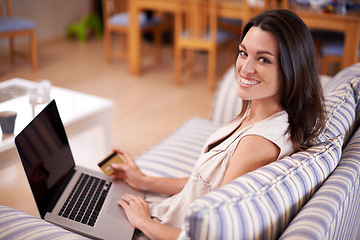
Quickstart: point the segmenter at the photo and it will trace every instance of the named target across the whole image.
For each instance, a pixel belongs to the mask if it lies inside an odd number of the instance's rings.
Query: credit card
[[[113,152],[103,160],[102,161],[98,163],[98,165],[103,172],[108,176],[112,174],[114,171],[114,169],[110,166],[115,163],[119,163],[123,164],[124,162],[124,160],[121,155],[116,152]]]

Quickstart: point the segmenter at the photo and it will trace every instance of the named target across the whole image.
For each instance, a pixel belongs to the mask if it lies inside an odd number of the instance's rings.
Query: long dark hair
[[[309,141],[319,134],[324,127],[325,121],[324,98],[316,64],[316,56],[313,41],[310,33],[307,27],[301,19],[294,13],[290,11],[282,9],[275,9],[262,12],[248,22],[244,29],[241,40],[243,39],[251,27],[260,27],[262,30],[267,31],[274,35],[278,41],[279,47],[279,59],[282,82],[281,87],[281,104],[283,108],[288,114],[289,128],[291,139],[297,149],[305,149]],[[240,115],[243,115],[249,106],[250,101],[244,101],[243,108]]]

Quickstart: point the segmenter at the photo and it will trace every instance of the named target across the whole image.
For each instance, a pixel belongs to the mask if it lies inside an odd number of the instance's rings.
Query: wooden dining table
[[[360,29],[360,11],[348,11],[346,15],[324,13],[318,10],[315,10],[303,8],[289,8],[292,10],[304,21],[309,28],[313,29],[328,30],[342,32],[345,34],[344,44],[344,48],[342,62],[342,68],[347,67],[357,62],[358,62],[359,57]]]
[[[309,28],[340,31],[345,33],[344,50],[342,65],[342,69],[358,61],[358,56],[360,37],[360,12],[349,12],[345,15],[333,14],[325,13],[311,9],[299,8],[295,8],[289,5],[285,2],[282,6],[288,8],[293,11],[306,23]],[[139,75],[141,72],[141,53],[140,49],[141,43],[141,35],[140,26],[137,17],[141,11],[146,10],[174,13],[177,11],[177,0],[131,0],[129,5],[130,21],[129,44],[129,72],[133,75]],[[245,23],[259,12],[265,9],[266,4],[264,8],[253,8],[239,0],[218,0],[218,6],[217,11],[219,17],[223,17],[243,20]]]
[[[178,0],[131,0],[129,6],[130,20],[129,43],[129,58],[128,56],[129,64],[129,72],[133,75],[139,75],[141,71],[141,54],[140,50],[141,40],[141,35],[139,23],[137,17],[142,10],[151,10],[161,12],[175,13],[178,9]],[[218,0],[218,8],[217,10],[219,17],[224,17],[236,19],[241,19],[245,22],[251,18],[253,10],[250,10],[245,6],[238,0]]]

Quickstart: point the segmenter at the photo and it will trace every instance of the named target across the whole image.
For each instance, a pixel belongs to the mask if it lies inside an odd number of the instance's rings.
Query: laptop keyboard
[[[90,226],[94,226],[102,206],[109,191],[112,183],[86,174],[82,173],[80,177],[71,192],[58,214],[60,216],[86,224]]]

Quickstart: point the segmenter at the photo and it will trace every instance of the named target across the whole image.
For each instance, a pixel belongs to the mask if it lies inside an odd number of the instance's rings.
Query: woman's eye
[[[247,53],[245,51],[241,50],[239,50],[239,55],[242,56],[247,56]]]
[[[258,59],[260,60],[259,61],[262,63],[270,63],[270,61],[266,58],[262,57]]]

